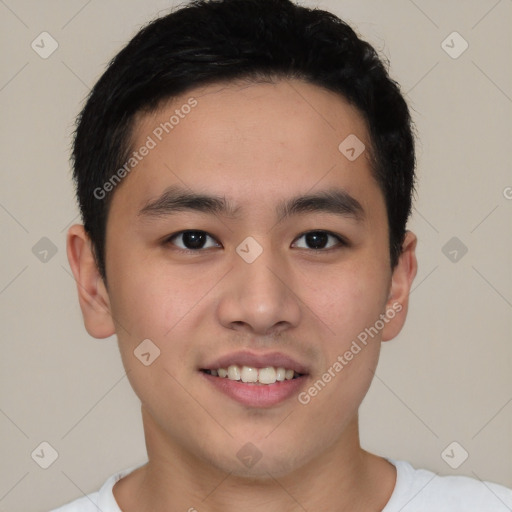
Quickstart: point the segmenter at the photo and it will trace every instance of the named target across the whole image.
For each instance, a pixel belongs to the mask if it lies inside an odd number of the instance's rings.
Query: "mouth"
[[[263,368],[259,368],[248,366],[231,365],[226,368],[206,369],[200,370],[210,376],[233,381],[242,382],[247,384],[266,385],[271,385],[277,382],[282,382],[299,378],[305,375],[288,368],[271,366]]]
[[[257,354],[249,352],[240,352],[219,359],[199,370],[209,384],[225,395],[246,406],[253,407],[270,407],[278,404],[288,399],[299,392],[304,387],[309,374],[305,366],[300,364],[290,357],[278,353],[266,354]]]

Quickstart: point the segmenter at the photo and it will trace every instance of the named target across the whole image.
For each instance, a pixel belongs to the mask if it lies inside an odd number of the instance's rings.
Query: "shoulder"
[[[98,504],[99,492],[96,492],[82,497],[49,512],[98,512]]]
[[[387,459],[397,467],[397,479],[394,491],[389,502],[383,512],[393,512],[400,510],[404,512],[429,512],[433,510],[440,512],[512,512],[512,490],[498,484],[463,476],[441,476],[426,469],[415,469],[409,462]]]
[[[113,495],[113,488],[115,483],[133,471],[147,463],[143,463],[123,470],[109,477],[99,491],[86,495],[49,512],[122,512],[119,507]]]

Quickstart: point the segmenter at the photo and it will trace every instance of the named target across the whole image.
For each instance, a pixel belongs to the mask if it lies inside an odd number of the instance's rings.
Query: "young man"
[[[86,329],[96,339],[116,334],[127,375],[140,401],[149,462],[111,476],[101,490],[58,509],[62,511],[277,511],[330,510],[339,512],[512,511],[512,492],[501,486],[464,477],[440,477],[402,461],[378,457],[360,448],[357,411],[370,385],[379,358],[380,342],[395,338],[405,322],[410,288],[416,273],[416,235],[406,230],[414,184],[414,146],[408,107],[373,49],[332,13],[296,6],[288,0],[220,0],[195,2],[148,25],[118,54],[92,91],[78,122],[73,155],[77,193],[84,223],[68,230],[68,256],[76,281]]]

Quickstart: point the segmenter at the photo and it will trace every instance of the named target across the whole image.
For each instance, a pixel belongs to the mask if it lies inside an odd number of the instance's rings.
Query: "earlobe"
[[[80,305],[86,330],[92,336],[96,338],[106,338],[115,334],[115,327],[111,314],[109,296],[102,278],[98,270],[93,254],[91,241],[83,226],[78,224],[70,227],[67,236],[67,257],[76,282]]]
[[[412,284],[417,272],[417,262],[415,253],[417,242],[417,237],[411,231],[407,231],[402,246],[402,252],[400,256],[399,261],[393,272],[389,295],[386,305],[386,316],[388,320],[382,332],[382,341],[388,341],[394,338],[401,330],[404,324],[407,315],[409,296]]]

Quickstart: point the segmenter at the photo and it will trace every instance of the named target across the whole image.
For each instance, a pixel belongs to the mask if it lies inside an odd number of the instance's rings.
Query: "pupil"
[[[319,232],[311,232],[306,235],[306,239],[308,244],[314,249],[319,249],[323,247],[327,244],[328,238],[327,233]]]
[[[184,243],[188,248],[193,249],[201,248],[205,241],[205,233],[198,231],[191,231],[183,234],[183,239]]]

